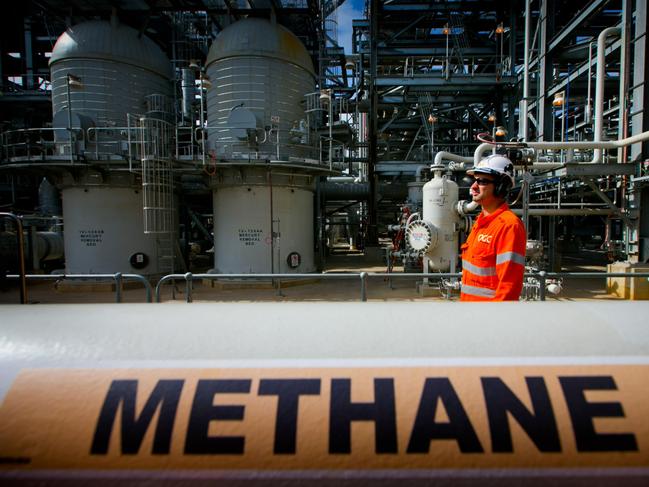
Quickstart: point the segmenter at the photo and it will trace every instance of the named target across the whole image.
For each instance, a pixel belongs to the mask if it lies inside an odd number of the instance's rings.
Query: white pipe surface
[[[554,149],[560,150],[561,149],[611,149],[618,148],[649,140],[649,131],[647,131],[633,136],[618,140],[608,141],[581,141],[559,142],[528,142],[524,145],[527,147],[541,150]],[[493,144],[483,143],[476,148],[473,159],[476,165],[480,162],[485,152],[493,147]],[[515,142],[510,144],[505,142],[498,144],[503,147],[516,146]],[[595,158],[588,163],[601,162]]]
[[[606,65],[605,58],[606,41],[609,36],[619,36],[621,33],[621,29],[617,27],[611,27],[603,30],[598,36],[597,53],[596,82],[595,105],[595,114],[594,141],[599,143],[602,139],[603,129],[603,117],[605,70]],[[594,152],[594,157],[591,163],[600,163],[602,159],[602,150],[598,148]]]
[[[440,151],[435,154],[434,163],[436,165],[442,165],[444,160],[458,162],[472,162],[474,157],[469,157],[457,155],[449,152],[444,151]]]
[[[80,486],[145,485],[187,486],[336,485],[424,486],[433,484],[471,486],[604,485],[647,486],[647,441],[649,345],[646,322],[647,304],[640,302],[531,302],[477,303],[383,302],[222,303],[4,306],[0,323],[0,485]],[[615,426],[615,434],[592,431],[603,422]],[[438,419],[434,410],[441,403],[448,418]],[[509,429],[508,419],[528,426]],[[579,443],[599,449],[579,450]],[[534,403],[534,415],[523,405]]]

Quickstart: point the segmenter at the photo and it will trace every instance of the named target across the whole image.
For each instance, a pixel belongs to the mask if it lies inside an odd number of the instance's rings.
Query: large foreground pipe
[[[476,303],[315,303],[83,305],[4,306],[0,326],[0,475],[1,485],[191,485],[358,485],[589,485],[646,485],[649,480],[649,335],[646,322],[647,304],[634,302]]]

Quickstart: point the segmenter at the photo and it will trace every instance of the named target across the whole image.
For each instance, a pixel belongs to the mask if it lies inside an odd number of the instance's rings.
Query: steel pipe
[[[0,366],[0,484],[5,485],[99,485],[158,483],[169,485],[278,485],[324,485],[379,484],[386,486],[445,484],[478,485],[646,485],[649,477],[647,378],[649,374],[646,304],[637,302],[435,303],[431,319],[431,303],[316,303],[177,304],[47,305],[30,307],[4,306]]]
[[[595,109],[594,132],[594,141],[599,143],[602,139],[603,132],[604,94],[605,72],[606,65],[605,56],[606,41],[609,36],[619,36],[622,30],[617,27],[611,27],[605,29],[599,34],[597,44],[596,84],[595,95]],[[591,163],[599,163],[602,159],[602,150],[598,147],[594,152],[594,157]]]

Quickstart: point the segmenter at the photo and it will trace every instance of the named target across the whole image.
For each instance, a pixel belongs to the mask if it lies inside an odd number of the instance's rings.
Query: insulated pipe
[[[366,201],[369,197],[369,183],[336,183],[327,182],[319,184],[325,200],[330,201],[339,200],[337,201],[352,200],[361,200]]]
[[[37,249],[37,253],[39,260],[44,260],[48,261],[53,260],[62,259],[64,255],[64,243],[62,233],[40,231],[36,233],[37,240],[36,245]]]
[[[644,302],[576,302],[436,303],[432,320],[430,302],[242,303],[37,305],[29,308],[7,305],[2,309],[0,360],[0,485],[93,486],[161,484],[171,485],[339,485],[421,486],[435,484],[471,486],[498,485],[645,486],[649,480],[648,403],[649,349]],[[444,407],[444,417],[435,416],[436,407]]]
[[[587,96],[587,104],[585,108],[585,115],[584,119],[585,123],[590,124],[592,121],[593,116],[592,109],[592,100],[591,93],[592,77],[591,73],[592,61],[592,49],[594,42],[589,43],[588,68],[588,73]]]
[[[555,149],[559,150],[564,149],[611,149],[618,148],[649,140],[649,131],[648,131],[623,139],[610,141],[582,141],[560,142],[528,142],[523,144],[514,142],[510,143],[505,142],[496,144],[502,147],[527,147],[542,150],[551,149]],[[484,153],[492,148],[494,144],[482,143],[475,150],[473,159],[476,166],[482,158]],[[598,162],[596,157],[593,160],[583,164]]]
[[[536,208],[527,210],[527,216],[610,216],[616,214],[613,210],[605,208]],[[458,202],[457,210],[460,216],[464,216],[476,210],[479,204],[475,202],[468,202],[467,200]],[[516,208],[517,209],[512,209],[513,213],[520,216],[524,215],[524,210]]]
[[[423,171],[429,168],[429,166],[427,165],[419,165],[421,166],[417,166],[415,173],[416,178],[416,182],[421,182],[422,174]]]
[[[351,176],[332,176],[326,178],[326,182],[333,183],[353,183],[357,182],[355,177]]]
[[[182,99],[182,111],[183,119],[189,122],[189,126],[193,125],[193,109],[192,109],[195,99],[196,92],[195,81],[195,75],[193,70],[188,68],[183,68],[181,71],[182,79],[181,77]]]
[[[449,152],[443,151],[439,151],[435,156],[434,161],[434,165],[442,165],[444,160],[463,163],[464,162],[473,162],[473,157],[467,157],[454,154]]]
[[[597,57],[596,80],[595,105],[594,142],[601,142],[603,133],[603,117],[605,70],[606,65],[605,58],[606,41],[609,36],[619,36],[621,33],[621,29],[617,27],[611,27],[605,29],[599,34],[597,44]],[[600,163],[602,160],[602,150],[598,148],[594,152],[594,157],[591,163]]]
[[[530,216],[610,216],[615,214],[614,210],[602,208],[534,208],[532,209],[528,209],[527,214]],[[523,215],[524,209],[511,209],[515,214],[520,216]]]
[[[479,203],[472,201],[464,200],[460,200],[462,201],[458,201],[456,208],[457,213],[462,217],[466,216],[474,211],[479,207]]]

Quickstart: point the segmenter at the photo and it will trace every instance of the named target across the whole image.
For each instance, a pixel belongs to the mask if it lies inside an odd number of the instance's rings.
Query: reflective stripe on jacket
[[[525,264],[526,232],[520,219],[510,211],[507,204],[503,203],[495,212],[487,216],[481,213],[476,220],[466,242],[462,246],[462,278],[461,301],[495,301],[518,300],[522,289]]]

